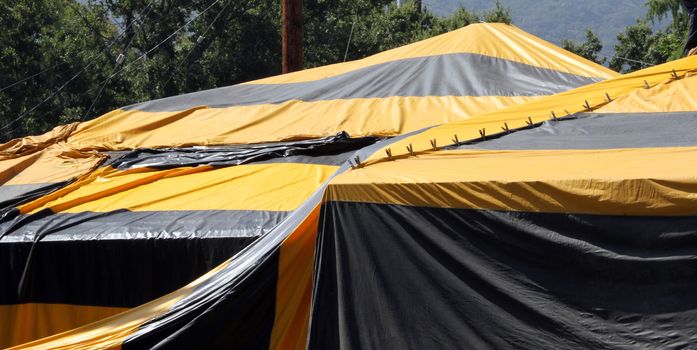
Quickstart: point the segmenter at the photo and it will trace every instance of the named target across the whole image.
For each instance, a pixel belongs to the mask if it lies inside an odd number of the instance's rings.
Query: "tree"
[[[570,40],[563,40],[561,43],[562,48],[596,63],[603,64],[608,60],[605,58],[599,58],[598,56],[603,47],[601,40],[596,36],[589,27],[586,31],[586,41],[582,43],[578,43]]]
[[[647,0],[648,12],[644,19],[639,19],[636,25],[627,27],[624,32],[618,34],[618,43],[615,47],[616,52],[610,62],[610,68],[623,72],[630,72],[651,65],[660,64],[681,57],[689,25],[689,15],[682,7],[679,0]],[[654,32],[650,25],[670,17],[670,22],[666,28]]]
[[[99,86],[99,82],[107,76],[116,59],[115,42],[117,38],[115,27],[109,22],[103,9],[89,4],[83,5],[67,0],[54,1],[48,0],[1,0],[0,5],[4,10],[0,12],[0,79],[3,85],[0,92],[0,140],[25,134],[43,132],[58,124],[80,120],[93,101],[91,87]],[[111,106],[129,101],[131,97],[121,99],[125,91],[118,86],[103,90],[104,99],[95,107]]]
[[[90,119],[122,106],[163,97],[239,83],[280,73],[280,3],[276,0],[0,0],[0,79],[6,87],[0,87],[0,142],[22,135],[43,133],[58,124]],[[419,1],[406,1],[398,8],[393,0],[304,0],[305,68],[361,58],[481,21],[511,23],[510,12],[498,2],[492,10],[482,13],[474,13],[462,8],[447,18],[439,18],[426,9],[420,9]]]

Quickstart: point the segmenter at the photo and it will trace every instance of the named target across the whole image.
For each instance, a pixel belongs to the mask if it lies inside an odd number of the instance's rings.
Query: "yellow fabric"
[[[415,43],[390,50],[356,61],[341,63],[253,81],[246,84],[277,84],[303,82],[317,80],[334,76],[378,64],[409,58],[459,53],[472,53],[510,60],[534,66],[587,77],[606,79],[620,75],[600,65],[593,63],[541,39],[525,32],[514,26],[498,23],[478,23]]]
[[[354,136],[394,136],[434,125],[453,122],[506,107],[531,101],[534,97],[484,96],[480,97],[454,96],[427,96],[423,97],[393,96],[385,98],[361,98],[306,102],[294,100],[281,103],[214,108],[201,106],[182,111],[166,112],[151,112],[116,110],[92,121],[64,127],[60,139],[68,138],[69,144],[77,149],[88,150],[121,150],[146,147],[172,147],[198,145],[242,144],[322,137],[345,131]],[[313,81],[338,75],[377,64],[409,58],[458,53],[472,53],[519,62],[533,66],[596,79],[605,79],[619,76],[615,72],[568,52],[510,25],[491,23],[471,24],[458,30],[356,61],[332,65],[254,81],[246,84],[280,84]],[[0,145],[0,152],[5,148],[16,153],[19,146],[12,144]],[[28,139],[24,141],[34,144],[41,142]]]
[[[18,157],[36,152],[58,142],[65,140],[76,127],[77,127],[78,123],[72,123],[70,124],[58,126],[46,133],[38,136],[30,136],[11,140],[3,144],[0,144],[0,161]]]
[[[678,80],[670,80],[659,84],[649,89],[638,89],[631,93],[623,96],[609,104],[597,110],[598,112],[613,113],[642,112],[672,112],[697,111],[697,72],[690,72],[686,77]]]
[[[530,101],[538,97],[519,96],[515,97],[493,96],[474,97],[438,96],[421,97],[400,97],[332,100],[327,101],[305,102],[295,100],[282,103],[221,108],[200,108],[174,114],[170,112],[114,111],[94,120],[81,124],[69,139],[71,146],[81,149],[117,150],[148,147],[153,148],[204,145],[239,144],[269,142],[325,137],[344,130],[353,137],[366,136],[394,136],[426,127],[467,118],[471,116]]]
[[[309,324],[310,308],[312,289],[312,277],[314,261],[315,243],[318,228],[320,207],[318,205],[297,229],[285,239],[281,246],[279,257],[279,264],[276,288],[276,301],[274,325],[272,331],[269,349],[280,349],[287,350],[292,349],[301,350],[306,348],[307,335]]]
[[[220,168],[205,166],[164,170],[153,170],[145,168],[121,171],[108,167],[102,168],[77,182],[50,195],[20,207],[22,214],[48,208],[55,212],[105,212],[123,209],[134,211],[191,210],[254,210],[287,211],[294,210],[337,170],[338,166],[288,163],[271,163],[269,164],[254,164]]]
[[[444,96],[409,97],[398,96],[385,98],[369,98],[310,102],[290,101],[282,103],[213,109],[202,106],[184,111],[166,112],[148,112],[117,110],[89,122],[64,127],[47,136],[17,140],[0,146],[8,158],[29,154],[63,140],[65,148],[83,150],[126,150],[134,148],[257,143],[321,137],[346,131],[352,136],[393,136],[442,123],[463,122],[476,115],[532,101],[539,97],[514,97],[494,96],[472,97]],[[109,211],[120,209],[143,210],[294,210],[338,168],[333,166],[294,164],[258,164],[217,169],[207,166],[166,170],[141,169],[120,171],[107,167],[96,170],[69,186],[21,207],[22,214],[46,208],[59,212]],[[377,64],[401,59],[463,52],[481,54],[586,77],[605,78],[616,76],[614,72],[584,60],[511,26],[499,24],[477,24],[451,33],[361,60],[255,81],[248,84],[276,84],[318,80]],[[272,338],[272,348],[303,348],[307,336],[312,266],[317,220],[316,210],[283,244],[280,252],[276,315]],[[200,283],[213,275],[212,271],[186,287],[142,306],[83,327],[26,344],[18,348],[84,349],[117,347],[143,323],[163,313]]]
[[[229,260],[197,279],[188,285],[158,299],[116,315],[81,327],[13,347],[14,350],[27,349],[84,350],[118,348],[127,337],[137,330],[142,324],[164,313],[177,302],[191,293],[196,287],[229,264]]]
[[[697,163],[697,147],[676,148],[592,150],[512,151],[483,151],[465,150],[432,152],[405,159],[380,163],[347,172],[336,177],[331,181],[326,193],[326,200],[397,204],[433,207],[481,209],[534,212],[577,213],[615,215],[697,215],[697,172],[688,165]]]
[[[55,304],[28,303],[16,305],[0,305],[0,349],[20,344],[62,332],[100,320],[127,310],[126,308]]]
[[[15,185],[32,184],[53,183],[65,181],[75,178],[97,166],[106,157],[93,152],[79,152],[66,147],[62,142],[44,149],[18,157],[6,159],[0,161],[0,185]]]
[[[697,71],[697,56],[692,56],[611,79],[550,96],[543,97],[531,102],[506,108],[465,120],[448,123],[435,127],[413,136],[392,144],[386,148],[391,148],[393,156],[406,156],[410,153],[405,149],[410,143],[415,152],[427,151],[432,149],[430,141],[435,138],[437,145],[453,144],[452,140],[456,134],[460,141],[469,140],[475,140],[481,137],[480,130],[484,129],[486,135],[501,133],[505,122],[510,129],[527,127],[528,117],[535,123],[551,119],[553,111],[559,118],[564,116],[568,113],[575,113],[585,111],[586,100],[594,110],[608,104],[606,93],[614,100],[622,96],[644,88],[645,82],[652,86],[659,84],[670,85],[682,81],[687,73],[691,74]],[[386,157],[385,151],[378,151],[369,159],[373,161],[384,161]],[[672,76],[673,68],[681,79],[673,80]]]

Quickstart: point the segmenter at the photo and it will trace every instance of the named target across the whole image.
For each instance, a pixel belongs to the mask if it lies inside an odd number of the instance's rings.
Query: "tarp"
[[[309,349],[402,348],[444,348],[549,349],[688,348],[697,342],[693,292],[696,287],[697,232],[696,225],[697,173],[689,164],[697,159],[697,112],[683,113],[582,115],[465,146],[372,165],[334,177],[326,191],[319,232]]]
[[[479,117],[480,123],[456,123],[435,127],[390,145],[391,157],[377,152],[364,166],[335,177],[326,189],[318,237],[310,332],[308,349],[342,348],[451,348],[548,349],[689,348],[697,342],[693,293],[695,286],[697,172],[689,165],[697,156],[697,109],[687,91],[696,82],[697,60],[691,57]],[[457,132],[468,136],[486,127],[495,131],[444,143],[445,148],[423,147],[427,140]],[[402,157],[396,150],[399,144],[422,145]],[[595,101],[607,91],[604,103]],[[489,125],[506,122],[496,130]],[[533,117],[549,113],[543,120]]]
[[[539,319],[529,306],[508,311],[506,301],[491,293],[489,304],[477,304],[473,314],[464,315],[459,302],[475,303],[478,299],[450,300],[463,291],[459,276],[408,270],[429,255],[427,240],[433,239],[452,247],[455,258],[447,266],[464,273],[470,265],[461,265],[461,222],[504,240],[497,222],[424,214],[416,210],[403,216],[387,209],[377,224],[369,205],[540,214],[667,216],[690,209],[691,186],[668,190],[675,176],[690,176],[688,166],[672,172],[693,144],[691,114],[671,114],[646,144],[635,141],[643,135],[627,121],[636,116],[649,126],[664,116],[618,112],[616,120],[605,110],[647,86],[656,93],[692,79],[697,60],[685,59],[623,77],[512,27],[500,24],[479,24],[361,60],[125,107],[70,129],[66,136],[19,139],[2,149],[20,149],[23,157],[61,146],[99,159],[60,178],[65,184],[12,203],[0,223],[0,248],[9,251],[0,268],[7,283],[0,292],[0,338],[7,346],[66,331],[22,345],[18,348],[250,348],[459,347],[463,344],[501,346],[542,336],[541,344],[613,345],[579,326],[583,336],[571,335],[579,319],[562,301],[545,306],[565,311],[563,320],[541,324],[534,332],[501,315]],[[428,237],[406,246],[393,231],[409,225]],[[623,338],[645,346],[645,338],[630,335],[658,331],[627,316],[633,332]],[[492,339],[498,328],[515,330],[501,343]],[[649,172],[637,160],[655,161],[664,170]],[[357,246],[366,262],[346,261]],[[443,286],[428,297],[428,286],[443,278]],[[659,137],[675,127],[683,128],[668,141]],[[389,278],[393,258],[405,263]],[[506,311],[495,315],[485,314],[491,304]],[[676,338],[689,340],[692,334],[682,328]],[[659,179],[660,186],[642,180],[644,175]],[[587,129],[594,128],[595,139],[583,138]],[[479,323],[459,322],[483,314]],[[673,308],[680,314],[670,324],[691,316]],[[407,311],[400,302],[419,303]],[[375,288],[391,281],[398,284],[380,290]],[[358,211],[337,210],[346,203]],[[624,172],[607,166],[625,164]],[[469,337],[484,326],[488,332]],[[418,312],[423,324],[410,317]],[[554,325],[569,330],[557,334]],[[638,189],[646,198],[631,194]],[[408,287],[400,278],[415,282]]]

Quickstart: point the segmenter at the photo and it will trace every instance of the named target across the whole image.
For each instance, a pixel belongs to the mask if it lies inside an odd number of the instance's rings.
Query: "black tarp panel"
[[[697,343],[697,299],[693,296],[697,286],[697,219],[693,217],[638,217],[502,212],[476,210],[412,207],[382,204],[330,202],[323,207],[316,265],[313,308],[309,349],[460,349],[464,348],[521,349],[641,349],[689,348]]]
[[[335,135],[323,138],[287,142],[209,147],[197,147],[150,149],[140,149],[128,152],[115,152],[111,155],[113,160],[106,163],[121,170],[144,167],[159,169],[164,169],[189,166],[208,165],[218,167],[231,166],[254,163],[292,163],[338,165],[342,164],[355,151],[372,144],[381,139],[376,137],[351,138],[347,133],[341,132]]]
[[[154,327],[147,327],[151,331],[129,339],[122,346],[122,350],[143,349],[229,349],[264,350],[268,349],[275,316],[276,286],[278,267],[278,251],[273,251],[255,266],[253,277],[246,275],[232,286],[208,291],[208,297],[200,299],[195,308],[196,312],[178,312],[176,317],[171,318],[166,326]]]

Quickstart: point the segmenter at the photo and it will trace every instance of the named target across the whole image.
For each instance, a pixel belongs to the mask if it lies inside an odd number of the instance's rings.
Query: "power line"
[[[37,76],[55,68],[59,66],[68,63],[64,61],[59,63],[58,63],[30,76],[17,81],[11,84],[0,89],[0,93],[1,92],[12,87],[17,85],[23,82],[31,79]]]
[[[0,127],[0,131],[6,130],[42,105],[52,99],[62,91],[67,85],[78,77],[95,63],[96,57],[105,52],[114,45],[128,28],[133,25],[134,21],[121,32],[106,48],[99,52],[95,53],[90,56],[91,61],[56,90],[46,98],[8,123]],[[141,17],[145,12],[145,11],[151,7],[152,3],[148,3],[148,5],[141,13]],[[20,127],[16,127],[9,131],[4,132],[9,135]],[[85,53],[86,50],[80,51]],[[54,68],[59,65],[54,65]]]
[[[124,67],[113,73],[100,83],[100,85],[106,83],[112,78],[143,58],[163,44],[206,12],[221,0],[214,0],[211,4],[188,21],[159,43],[141,55],[135,60],[124,66]],[[8,123],[0,127],[0,131],[6,130],[17,122],[22,119],[42,105],[53,98],[64,89],[67,85],[78,77],[91,66],[95,63],[94,59],[90,62],[77,73],[50,95],[36,105]],[[6,134],[10,133],[18,129],[16,127],[9,132],[5,131]],[[122,31],[125,32],[128,28],[128,26]],[[149,3],[147,9],[153,4]],[[134,21],[129,25],[133,25]],[[93,58],[96,54],[92,56]]]
[[[347,58],[349,48],[352,38],[352,36],[357,19],[357,13],[354,18],[354,20],[351,27],[350,32],[348,39],[343,61],[345,62]]]
[[[100,83],[101,87],[100,92],[108,82],[108,81],[142,59],[146,57],[150,53],[166,42],[174,36],[180,31],[185,28],[191,23],[207,12],[211,8],[222,0],[214,0],[210,5],[200,12],[168,36],[163,40],[147,51],[134,60],[127,64],[117,71],[113,73]],[[222,14],[222,8],[221,11]]]
[[[615,55],[611,56],[602,53],[598,53],[598,55],[602,56],[609,59],[616,58],[626,61],[631,62],[642,64],[642,65],[650,67],[650,66],[654,66],[657,64],[654,64],[647,62],[620,56]]]
[[[221,9],[216,16],[207,27],[205,31],[196,39],[196,43],[194,45],[184,58],[178,63],[174,70],[179,73],[181,65],[187,62],[191,54],[205,38],[208,31],[212,28],[214,24],[220,16],[225,10],[232,1],[228,1]],[[167,85],[173,78],[174,74],[173,73],[163,85],[163,87]]]
[[[96,104],[101,96],[106,86],[111,78],[110,77],[105,80],[103,84],[101,84],[100,88],[96,96],[92,101],[90,106],[80,120],[81,121],[85,119],[93,109]],[[126,53],[133,43],[136,36],[134,32],[126,47],[121,51]],[[112,69],[112,73],[121,63],[122,57],[122,52],[117,59],[116,64]],[[150,13],[149,9],[146,15],[145,10],[141,13],[141,17],[146,16]],[[133,25],[137,19],[134,19],[129,26],[129,27]],[[152,3],[148,5],[149,8]]]
[[[69,62],[64,61],[53,65],[41,71],[30,76],[17,81],[11,84],[0,89],[0,92],[10,88],[44,73],[54,69],[64,64],[66,64]],[[105,52],[118,42],[123,35],[135,22],[135,21],[121,31],[104,49],[96,54],[100,54]],[[143,16],[146,10],[151,9],[152,3],[148,3],[148,4],[142,11],[140,15]],[[89,50],[85,49],[74,55],[77,56],[88,51]],[[90,58],[94,56],[94,53]]]
[[[205,13],[216,4],[220,2],[220,0],[214,0],[211,4],[176,30],[168,36],[163,40],[147,51],[134,60],[127,64],[122,68],[116,72],[112,74],[105,80],[110,79],[119,74],[123,71],[127,69],[132,65],[136,63],[145,57],[150,53],[166,42],[187,26],[198,18]]]
[[[5,130],[23,118],[27,115],[35,110],[40,106],[54,97],[59,93],[71,82],[81,75],[84,71],[95,63],[94,60],[84,67],[76,74],[72,77],[46,98],[27,111],[21,114],[16,118],[11,121],[0,128],[0,130]]]

